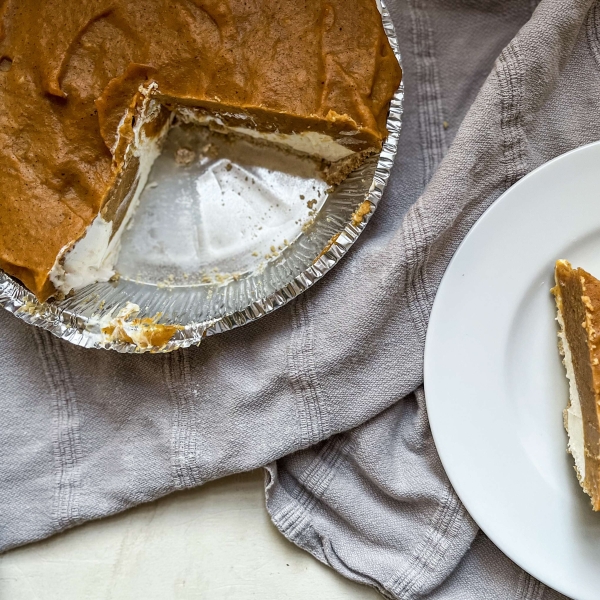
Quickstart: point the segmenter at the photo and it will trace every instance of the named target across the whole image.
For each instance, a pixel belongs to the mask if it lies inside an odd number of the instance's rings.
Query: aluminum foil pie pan
[[[373,157],[333,191],[319,178],[312,161],[240,140],[234,142],[205,128],[181,126],[171,129],[162,154],[154,167],[131,227],[124,235],[117,270],[121,276],[114,282],[94,284],[63,300],[41,304],[22,284],[0,271],[0,305],[24,321],[79,346],[115,350],[122,353],[165,352],[200,344],[204,338],[253,322],[291,301],[319,280],[337,264],[362,233],[380,201],[395,160],[402,120],[404,90],[403,83],[393,99],[387,124],[389,135],[380,155]],[[396,55],[400,58],[394,27],[388,10],[382,5],[384,27]]]

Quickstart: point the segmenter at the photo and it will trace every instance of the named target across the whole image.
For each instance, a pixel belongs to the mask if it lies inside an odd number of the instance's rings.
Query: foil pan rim
[[[160,348],[141,348],[137,345],[120,341],[101,342],[89,331],[86,320],[51,303],[41,304],[29,290],[0,270],[0,306],[26,323],[48,331],[55,336],[80,347],[110,350],[125,354],[147,353],[166,353],[200,344],[207,337],[230,331],[255,321],[284,306],[299,296],[319,281],[341,261],[363,232],[381,200],[390,177],[397,152],[402,122],[404,95],[404,78],[392,100],[387,122],[389,135],[384,144],[378,160],[370,190],[364,201],[370,203],[370,211],[360,218],[348,223],[330,243],[318,259],[283,288],[251,304],[243,310],[212,320],[189,325],[184,328],[182,337],[178,337]],[[384,28],[397,59],[402,64],[396,32],[386,3],[382,0],[382,17]]]

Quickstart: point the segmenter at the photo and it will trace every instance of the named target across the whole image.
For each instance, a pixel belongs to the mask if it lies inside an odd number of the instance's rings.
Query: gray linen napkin
[[[81,350],[0,312],[0,551],[38,540],[90,519],[96,519],[212,479],[267,464],[267,506],[275,524],[290,539],[349,578],[374,586],[391,598],[478,599],[554,599],[560,597],[513,565],[477,530],[445,478],[429,432],[422,383],[422,357],[428,317],[437,286],[454,251],[479,216],[498,196],[527,172],[560,153],[600,137],[598,76],[600,8],[593,0],[543,0],[528,24],[535,5],[525,0],[392,0],[390,8],[396,24],[406,71],[406,115],[398,161],[384,201],[356,248],[326,279],[292,305],[251,326],[206,341],[202,347],[165,356],[127,356]]]

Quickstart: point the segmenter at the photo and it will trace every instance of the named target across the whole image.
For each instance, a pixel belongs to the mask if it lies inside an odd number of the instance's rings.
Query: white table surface
[[[14,600],[130,600],[140,598],[147,600],[302,600],[306,599],[349,600],[378,600],[382,597],[372,589],[349,582],[283,538],[271,523],[265,508],[262,470],[214,482],[196,490],[172,495],[159,501],[104,520],[87,524],[45,541],[12,551],[0,557],[0,598]]]

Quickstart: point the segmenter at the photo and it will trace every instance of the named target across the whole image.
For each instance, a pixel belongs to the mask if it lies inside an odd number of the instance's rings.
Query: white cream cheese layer
[[[110,246],[113,227],[111,222],[106,222],[99,214],[88,228],[84,237],[77,242],[66,254],[63,260],[59,257],[50,273],[50,280],[57,290],[65,294],[74,289],[79,289],[97,281],[109,281],[115,274],[107,251]]]
[[[559,337],[562,345],[564,356],[564,362],[569,383],[570,400],[566,410],[564,422],[569,437],[568,448],[574,459],[579,480],[583,483],[585,476],[585,456],[583,423],[580,399],[576,382],[572,354],[565,333],[565,324],[561,311],[558,310],[557,320],[558,320],[560,327]]]
[[[108,282],[115,274],[114,267],[118,259],[122,236],[134,214],[154,163],[160,154],[160,143],[168,128],[168,124],[158,137],[150,139],[143,134],[142,126],[156,118],[156,110],[161,107],[147,96],[142,111],[144,118],[139,119],[134,131],[134,138],[132,154],[139,159],[139,167],[136,181],[125,202],[128,202],[127,212],[118,230],[113,233],[113,223],[106,221],[100,213],[88,228],[84,236],[73,245],[63,249],[49,274],[50,281],[58,291],[67,294],[73,290],[78,290],[97,282]]]
[[[304,132],[297,134],[288,134],[261,132],[254,129],[243,127],[227,127],[219,117],[200,115],[192,109],[180,108],[176,111],[184,122],[192,123],[206,126],[214,123],[227,131],[286,146],[296,151],[321,158],[333,163],[353,155],[354,151],[339,143],[331,137],[321,133],[313,132]],[[249,119],[244,115],[238,115],[239,119]]]

